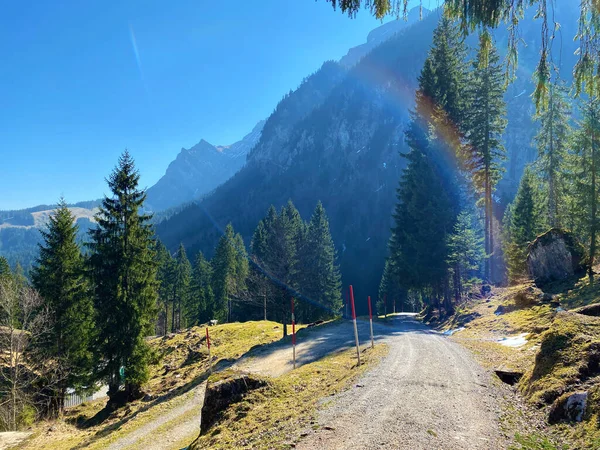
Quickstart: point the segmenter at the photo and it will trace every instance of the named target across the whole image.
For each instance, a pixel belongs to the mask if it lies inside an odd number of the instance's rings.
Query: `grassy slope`
[[[596,349],[600,348],[600,319],[567,312],[559,312],[548,304],[537,304],[532,306],[516,305],[515,299],[527,286],[521,285],[495,291],[491,299],[464,305],[443,327],[451,330],[465,325],[465,330],[454,334],[453,338],[472,350],[481,363],[490,368],[505,368],[518,370],[526,373],[517,387],[528,403],[538,408],[545,416],[551,403],[560,395],[582,389],[590,391],[590,404],[584,423],[575,425],[558,425],[546,430],[560,441],[568,442],[568,448],[600,448],[599,420],[600,416],[600,376],[594,364]],[[592,286],[583,279],[576,282],[566,283],[552,287],[552,293],[557,294],[563,308],[570,308],[600,301],[600,282]],[[521,439],[521,444],[515,448],[534,449],[560,449],[541,437],[530,436]],[[497,340],[502,337],[515,335],[528,332],[528,343],[522,347],[512,348],[500,345]],[[500,305],[510,312],[499,315],[493,314]]]
[[[80,445],[86,448],[102,448],[111,441],[149,422],[165,411],[177,407],[208,375],[208,361],[205,343],[205,332],[203,328],[196,327],[179,333],[149,340],[152,347],[156,349],[158,357],[156,363],[151,368],[151,378],[144,390],[150,395],[145,399],[137,401],[115,411],[106,418],[102,416],[106,400],[102,399],[69,409],[62,420],[37,424],[34,435],[23,448],[48,449],[68,449]],[[255,346],[273,342],[282,338],[282,326],[274,322],[263,321],[220,325],[210,328],[213,361],[216,366],[235,360]]]
[[[209,377],[204,328],[195,327],[170,336],[151,339],[150,343],[157,352],[157,361],[151,368],[151,378],[145,389],[148,394],[147,398],[132,403],[111,413],[106,418],[103,409],[107,400],[102,399],[68,409],[63,419],[36,424],[32,438],[18,448],[56,450],[77,448],[100,449],[179,406],[194,395],[194,388]],[[305,424],[321,399],[342,389],[364,370],[368,363],[356,369],[351,350],[302,367],[295,371],[270,382],[268,387],[254,393],[228,411],[224,423],[214,428],[221,431],[202,439],[209,440],[211,447],[232,448],[226,443],[248,441],[259,447],[265,442],[267,447],[283,443],[300,424]],[[282,326],[276,322],[262,321],[221,325],[210,328],[214,368],[225,368],[255,347],[280,340],[282,336]],[[383,346],[377,346],[376,350],[365,355],[368,362],[375,362],[384,351]],[[184,436],[172,448],[181,448],[189,444],[196,436]],[[176,424],[169,422],[155,432],[165,432]],[[241,409],[252,406],[252,413],[240,414]],[[212,376],[226,376],[228,372]],[[189,413],[198,414],[199,408]]]

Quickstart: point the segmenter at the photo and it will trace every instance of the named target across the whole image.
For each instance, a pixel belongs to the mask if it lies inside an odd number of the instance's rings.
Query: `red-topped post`
[[[374,343],[373,326],[372,313],[371,298],[372,297],[368,296],[368,305],[369,313],[370,327],[370,331],[371,343],[373,349],[374,347]]]
[[[294,299],[292,296],[291,301],[291,313],[292,335],[293,357],[293,368],[296,369],[296,348],[295,350],[296,344],[295,324],[294,303]]]
[[[356,315],[355,309],[355,305],[352,285],[350,285],[349,288],[352,315],[356,346],[357,350],[357,353],[358,365],[360,365],[360,351],[358,333]]]

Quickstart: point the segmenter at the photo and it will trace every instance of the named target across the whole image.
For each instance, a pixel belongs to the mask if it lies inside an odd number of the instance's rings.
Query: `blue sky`
[[[369,31],[381,24],[364,11],[352,20],[334,10],[323,0],[275,0],[216,2],[205,0],[183,0],[168,2],[151,0],[111,1],[58,1],[47,2],[6,2],[0,20],[0,160],[0,209],[13,209],[54,202],[63,194],[69,202],[100,198],[106,191],[105,179],[125,147],[133,153],[141,172],[143,187],[155,183],[182,147],[190,147],[203,138],[214,144],[231,144],[252,129],[257,121],[268,116],[282,96],[328,59],[339,59],[351,47],[364,42]]]

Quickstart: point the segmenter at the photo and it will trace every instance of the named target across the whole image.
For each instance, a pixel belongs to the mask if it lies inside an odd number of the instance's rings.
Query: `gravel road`
[[[297,445],[297,449],[397,449],[424,450],[445,449],[493,450],[506,448],[498,429],[498,418],[500,411],[490,377],[471,357],[467,350],[414,320],[411,316],[402,315],[395,318],[390,327],[377,326],[376,333],[389,347],[389,353],[378,366],[368,371],[353,388],[336,396],[331,404],[320,412],[317,431],[308,430]]]

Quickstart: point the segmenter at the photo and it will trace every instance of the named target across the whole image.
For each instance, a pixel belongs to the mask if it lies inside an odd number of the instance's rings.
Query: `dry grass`
[[[222,420],[205,435],[200,437],[195,443],[195,448],[227,449],[236,448],[258,449],[291,448],[298,439],[303,431],[316,424],[316,412],[318,407],[323,404],[324,400],[348,387],[361,374],[370,366],[378,362],[387,351],[385,345],[379,343],[374,349],[364,348],[361,360],[361,366],[357,368],[355,350],[348,350],[303,366],[278,378],[270,380],[268,386],[249,393],[241,402],[232,405],[226,412]]]

